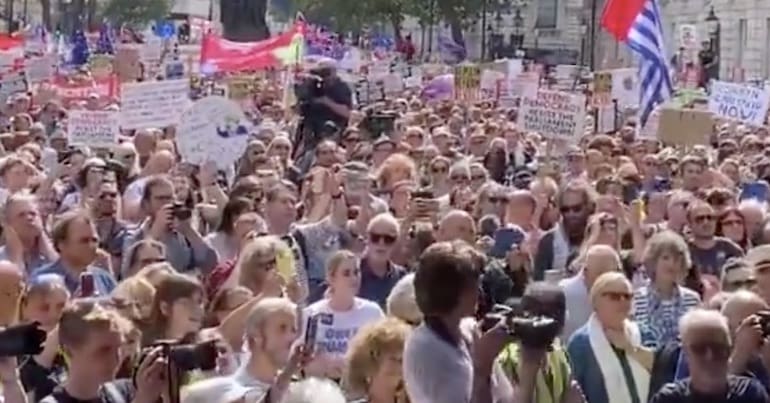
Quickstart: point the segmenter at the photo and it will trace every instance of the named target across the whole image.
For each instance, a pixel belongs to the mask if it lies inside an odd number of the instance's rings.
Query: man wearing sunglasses
[[[707,402],[733,402],[750,403],[768,402],[768,396],[764,387],[753,378],[731,375],[730,364],[731,339],[727,319],[716,311],[696,309],[685,314],[680,321],[680,331],[684,356],[689,363],[689,378],[665,385],[649,402],[656,403],[678,403],[702,401]]]
[[[361,277],[361,284],[359,292],[359,297],[376,302],[384,309],[387,297],[399,279],[405,275],[406,269],[392,262],[391,258],[396,248],[396,244],[399,238],[400,228],[398,221],[389,213],[383,213],[374,217],[369,223],[367,227],[366,247],[360,263]]]

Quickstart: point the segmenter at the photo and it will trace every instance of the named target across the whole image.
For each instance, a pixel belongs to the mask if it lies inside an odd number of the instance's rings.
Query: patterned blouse
[[[637,322],[640,327],[653,336],[653,340],[646,347],[658,348],[678,338],[678,321],[688,311],[698,306],[701,302],[698,293],[678,285],[672,298],[664,300],[651,284],[635,290],[632,305],[632,319]]]

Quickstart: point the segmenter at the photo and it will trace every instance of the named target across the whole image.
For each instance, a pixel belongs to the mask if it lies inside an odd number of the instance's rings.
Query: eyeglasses
[[[369,233],[369,238],[371,243],[377,244],[381,241],[388,245],[391,245],[396,242],[397,238],[395,236],[388,234],[379,234],[372,232],[373,233]]]
[[[633,295],[629,292],[623,292],[608,291],[601,294],[604,297],[608,298],[614,302],[625,301],[630,301]]]
[[[560,211],[563,213],[579,213],[584,210],[582,205],[573,205],[571,206],[567,205],[563,205],[565,206],[561,206]]]
[[[448,171],[448,167],[443,167],[435,166],[437,167],[433,167],[431,170],[434,174],[445,173]]]
[[[732,289],[749,289],[755,286],[757,282],[756,279],[752,278],[748,278],[748,279],[729,281],[727,284],[728,287]]]
[[[109,198],[113,199],[117,198],[117,192],[104,192],[99,195],[99,199],[105,199]]]
[[[716,218],[712,215],[699,215],[701,216],[696,216],[693,218],[694,222],[698,223],[699,224],[707,223],[712,221]]]

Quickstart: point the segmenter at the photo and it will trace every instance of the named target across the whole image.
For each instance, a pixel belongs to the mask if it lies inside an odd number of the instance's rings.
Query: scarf
[[[605,334],[601,324],[594,313],[588,323],[589,342],[601,372],[609,402],[616,403],[633,403],[626,379],[620,362]],[[648,392],[650,380],[650,373],[639,363],[627,354],[628,363],[635,381],[636,393],[640,402],[647,402]],[[641,337],[637,325],[630,321],[625,320],[625,333],[632,345],[641,347]]]

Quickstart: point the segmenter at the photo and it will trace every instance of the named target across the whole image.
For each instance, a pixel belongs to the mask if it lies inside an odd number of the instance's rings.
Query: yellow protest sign
[[[481,69],[479,65],[467,64],[465,65],[460,65],[455,67],[454,72],[455,94],[456,99],[467,101],[474,101],[478,99],[480,95],[481,73]]]
[[[608,71],[594,73],[594,80],[593,103],[595,105],[607,105],[612,103],[612,72]]]

